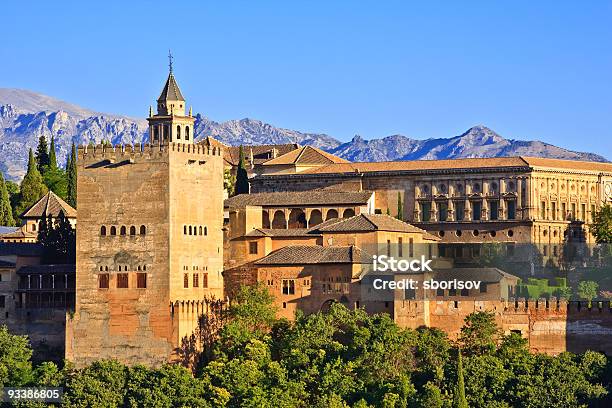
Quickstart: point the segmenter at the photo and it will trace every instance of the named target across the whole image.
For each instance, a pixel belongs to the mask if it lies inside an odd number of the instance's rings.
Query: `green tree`
[[[15,226],[15,221],[13,217],[13,210],[11,205],[10,198],[6,183],[1,172],[0,175],[0,226]]]
[[[43,261],[50,264],[67,263],[75,263],[76,241],[76,233],[70,222],[61,210],[56,220],[53,220],[50,215],[47,220],[41,220],[39,236],[39,241],[43,248]]]
[[[8,328],[4,325],[0,327],[0,387],[7,386],[17,387],[28,384],[32,377],[32,370],[31,361],[32,353],[27,336],[20,336],[9,333]]]
[[[243,148],[244,147],[240,146],[239,151],[239,161],[237,169],[235,189],[235,194],[249,194],[249,187],[248,174],[245,166],[245,162]]]
[[[453,408],[468,408],[467,399],[466,400],[465,390],[464,375],[462,361],[461,349],[458,349],[457,354],[457,381],[454,394],[453,404]]]
[[[416,407],[421,408],[442,408],[444,405],[444,401],[442,393],[440,389],[434,383],[428,382],[424,385],[422,393],[416,398],[415,403]]]
[[[470,355],[476,355],[489,354],[496,350],[497,339],[501,333],[495,321],[495,317],[494,312],[480,311],[474,312],[464,318],[465,323],[460,332],[459,341],[463,349]]]
[[[33,152],[30,148],[28,166],[27,172],[22,181],[20,187],[20,195],[18,204],[16,208],[17,213],[21,214],[46,194],[48,190],[44,183],[41,175],[37,167]]]
[[[608,203],[600,208],[594,215],[592,224],[590,226],[591,233],[594,235],[597,243],[612,243],[612,205]]]
[[[77,208],[77,159],[76,148],[73,142],[66,170],[66,182],[67,186],[66,201],[68,204],[74,208]]]
[[[58,167],[57,163],[56,152],[54,138],[52,135],[49,151],[49,163],[48,165],[49,169],[57,168]]]
[[[63,199],[67,199],[67,180],[65,172],[57,166],[54,138],[52,138],[49,153],[49,164],[44,167],[44,172],[42,173],[44,182],[48,189],[52,191]]]
[[[224,188],[227,192],[228,196],[231,197],[235,195],[236,181],[236,176],[232,173],[231,169],[225,169],[224,172]]]
[[[402,220],[403,220],[403,205],[401,196],[400,192],[398,192],[397,197],[397,219]]]
[[[599,286],[597,282],[593,281],[579,281],[577,291],[579,297],[588,301],[590,307],[593,299],[597,297],[597,292]]]
[[[124,365],[112,360],[101,360],[93,363],[89,366],[80,370],[74,370],[67,375],[66,384],[63,397],[62,406],[71,407],[93,407],[97,408],[110,407],[122,407],[126,393],[126,383],[129,370]]]
[[[42,134],[39,139],[39,143],[37,147],[36,154],[36,160],[37,166],[39,173],[44,174],[46,167],[50,165],[49,158],[49,152],[46,137]]]

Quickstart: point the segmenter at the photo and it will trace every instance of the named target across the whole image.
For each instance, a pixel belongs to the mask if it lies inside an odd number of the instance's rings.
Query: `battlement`
[[[510,298],[506,303],[505,312],[510,313],[520,313],[531,312],[542,313],[551,312],[573,314],[603,313],[602,312],[612,313],[611,303],[610,300],[596,301],[592,301],[590,307],[588,301],[568,301],[564,299],[559,299],[552,297],[548,299],[542,298],[536,300],[532,299],[527,300],[524,298]]]
[[[78,160],[86,162],[90,162],[108,159],[109,160],[117,160],[122,161],[137,158],[148,158],[156,156],[159,157],[167,155],[170,152],[176,152],[210,156],[222,156],[222,149],[218,147],[210,147],[199,144],[186,144],[173,142],[168,144],[147,144],[125,145],[108,146],[102,144],[95,146],[82,145],[78,147]]]

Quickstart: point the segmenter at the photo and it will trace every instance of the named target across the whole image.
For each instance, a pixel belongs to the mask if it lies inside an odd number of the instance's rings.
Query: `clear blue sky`
[[[206,1],[150,2],[104,1],[58,2],[4,2],[0,19],[0,87],[26,88],[104,112],[144,117],[160,92],[167,73],[167,51],[173,49],[176,76],[189,105],[216,121],[248,117],[260,119],[277,126],[305,131],[324,132],[346,141],[358,133],[368,139],[398,133],[418,138],[455,136],[474,124],[485,124],[507,138],[538,139],[576,150],[594,151],[612,160],[612,1],[452,1],[440,2],[276,1],[212,2]]]

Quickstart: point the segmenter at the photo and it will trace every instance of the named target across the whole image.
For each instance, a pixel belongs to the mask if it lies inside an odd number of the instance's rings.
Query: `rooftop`
[[[322,165],[333,163],[349,163],[348,161],[317,148],[310,146],[304,146],[298,149],[293,150],[285,154],[270,160],[263,163],[264,166],[279,165],[285,165],[298,164],[307,165],[311,164]]]
[[[362,264],[370,262],[371,257],[356,246],[334,246],[326,247],[315,245],[310,245],[306,246],[287,246],[274,251],[265,257],[255,261],[255,265],[308,265],[338,263],[351,264]]]
[[[424,238],[431,240],[439,241],[441,239],[428,233],[424,230],[402,221],[388,215],[376,214],[365,214],[364,213],[345,219],[337,219],[329,220],[311,229],[314,231],[327,232],[349,232],[384,231],[414,233],[423,234]]]
[[[53,192],[49,191],[46,195],[42,197],[39,201],[34,204],[21,215],[21,218],[40,218],[44,216],[47,217],[50,215],[54,218],[58,217],[61,210],[67,218],[76,218],[77,214],[76,210],[73,208]]]
[[[279,206],[317,206],[340,205],[366,205],[371,197],[373,193],[368,191],[360,192],[351,192],[320,190],[297,192],[280,192],[264,193],[240,194],[225,200],[224,206],[231,208],[242,208],[248,205],[268,207]]]
[[[179,88],[174,76],[172,72],[170,72],[164,87],[158,99],[158,102],[169,100],[174,101],[185,101]]]

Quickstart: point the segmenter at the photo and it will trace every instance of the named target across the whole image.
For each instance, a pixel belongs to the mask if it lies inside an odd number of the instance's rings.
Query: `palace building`
[[[129,364],[140,363],[155,365],[174,359],[180,351],[183,339],[192,334],[197,325],[198,317],[205,312],[206,299],[223,299],[223,159],[221,149],[194,144],[193,126],[195,118],[185,112],[186,104],[171,69],[157,104],[157,113],[148,118],[151,144],[134,146],[113,146],[78,147],[78,197],[76,275],[76,301],[74,314],[68,318],[66,332],[66,357],[79,367],[101,358],[113,358]]]

